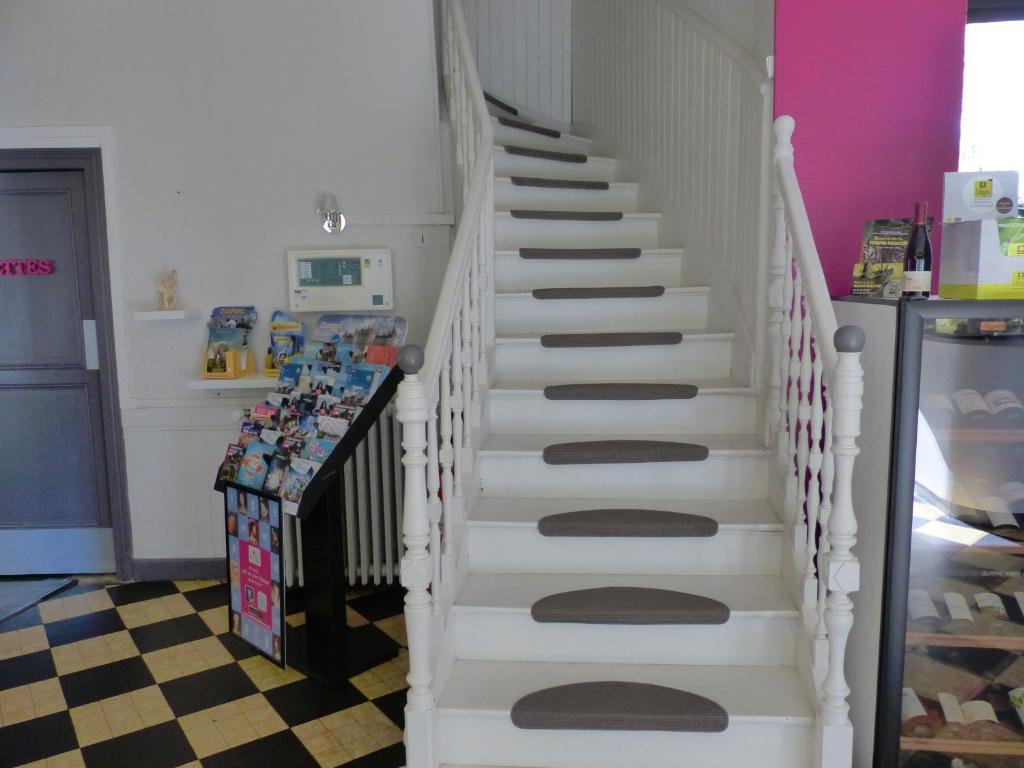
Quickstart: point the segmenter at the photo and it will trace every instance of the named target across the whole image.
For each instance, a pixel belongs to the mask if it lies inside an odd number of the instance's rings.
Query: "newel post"
[[[432,740],[433,730],[432,718],[434,703],[430,666],[431,624],[431,598],[428,590],[431,580],[430,526],[425,468],[428,464],[426,429],[429,408],[426,390],[418,375],[424,361],[422,348],[409,344],[400,351],[398,364],[406,376],[398,388],[396,403],[398,421],[403,425],[402,444],[403,450],[402,463],[405,469],[403,539],[405,550],[401,563],[401,583],[406,590],[405,611],[409,656],[409,689],[405,711],[405,741],[408,768],[433,768]]]
[[[853,624],[853,603],[849,595],[859,589],[859,562],[851,550],[856,542],[857,523],[852,501],[852,480],[854,463],[860,449],[856,445],[863,403],[863,370],[859,359],[866,339],[863,330],[856,326],[842,326],[836,333],[834,339],[838,360],[832,376],[831,394],[833,399],[832,449],[835,468],[832,508],[828,525],[828,551],[825,557],[825,575],[828,593],[825,614],[828,650],[828,667],[822,686],[817,745],[818,765],[833,768],[848,768],[852,760],[852,727],[848,714],[849,706],[847,700],[850,691],[845,676],[845,655],[848,638]]]

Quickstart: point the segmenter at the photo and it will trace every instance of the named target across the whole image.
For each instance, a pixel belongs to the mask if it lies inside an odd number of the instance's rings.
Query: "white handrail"
[[[800,668],[816,702],[816,768],[849,768],[852,762],[852,727],[848,715],[845,651],[853,620],[853,603],[849,596],[859,588],[859,562],[851,550],[856,542],[857,522],[850,491],[862,405],[863,371],[859,362],[865,335],[855,326],[838,327],[795,170],[792,137],[796,125],[789,115],[775,120],[774,180],[775,233],[769,274],[768,331],[772,356],[768,380],[766,424],[769,444],[775,447],[775,468],[783,498],[778,499],[790,546],[784,572],[804,617],[805,652],[797,657],[809,661]]]
[[[464,519],[467,487],[463,480],[477,463],[473,428],[479,425],[483,392],[489,384],[488,361],[493,342],[493,128],[477,73],[459,0],[442,0],[444,82],[453,137],[460,200],[455,237],[424,351],[412,346],[403,349],[398,363],[407,376],[399,386],[396,405],[403,432],[405,479],[403,491],[403,540],[406,547],[401,569],[409,652],[409,691],[406,707],[406,752],[408,768],[434,768],[433,725],[438,636],[456,577],[459,529]]]
[[[777,118],[775,122],[776,145],[774,159],[778,189],[784,204],[785,216],[794,253],[798,261],[805,296],[817,338],[831,340],[838,329],[838,325],[802,194],[795,171],[793,146],[791,142],[795,127],[795,120],[786,114]],[[819,352],[823,355],[825,371],[830,375],[838,361],[831,343],[820,345]]]

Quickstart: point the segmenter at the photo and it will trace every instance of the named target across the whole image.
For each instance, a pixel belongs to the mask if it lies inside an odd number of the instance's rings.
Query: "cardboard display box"
[[[939,296],[951,299],[1024,299],[1024,219],[988,219],[947,223],[943,229],[943,245],[940,265]]]

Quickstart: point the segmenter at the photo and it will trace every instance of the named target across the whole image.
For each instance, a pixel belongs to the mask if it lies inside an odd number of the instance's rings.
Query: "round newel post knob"
[[[834,342],[837,352],[844,353],[858,353],[862,351],[864,347],[866,338],[863,330],[859,326],[851,325],[839,327],[834,336]]]
[[[424,354],[422,348],[416,345],[405,345],[400,349],[398,357],[398,365],[405,374],[415,374],[420,371],[424,363]]]

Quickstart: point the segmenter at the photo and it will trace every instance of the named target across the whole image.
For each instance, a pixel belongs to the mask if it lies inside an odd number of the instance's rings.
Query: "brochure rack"
[[[352,511],[347,509],[344,468],[393,399],[404,376],[400,368],[394,366],[306,487],[299,502],[296,516],[301,522],[301,549],[304,580],[303,593],[306,621],[302,627],[294,628],[283,622],[283,594],[281,602],[283,636],[281,660],[305,674],[331,682],[343,680],[358,672],[394,657],[396,651],[375,643],[370,635],[348,627],[346,617],[346,581],[345,574],[346,531],[345,518]],[[283,509],[280,497],[230,481],[220,483],[225,495],[225,520],[231,512],[228,507],[230,489],[263,498]],[[290,546],[282,537],[281,548]],[[286,527],[281,526],[281,537],[285,536]]]

